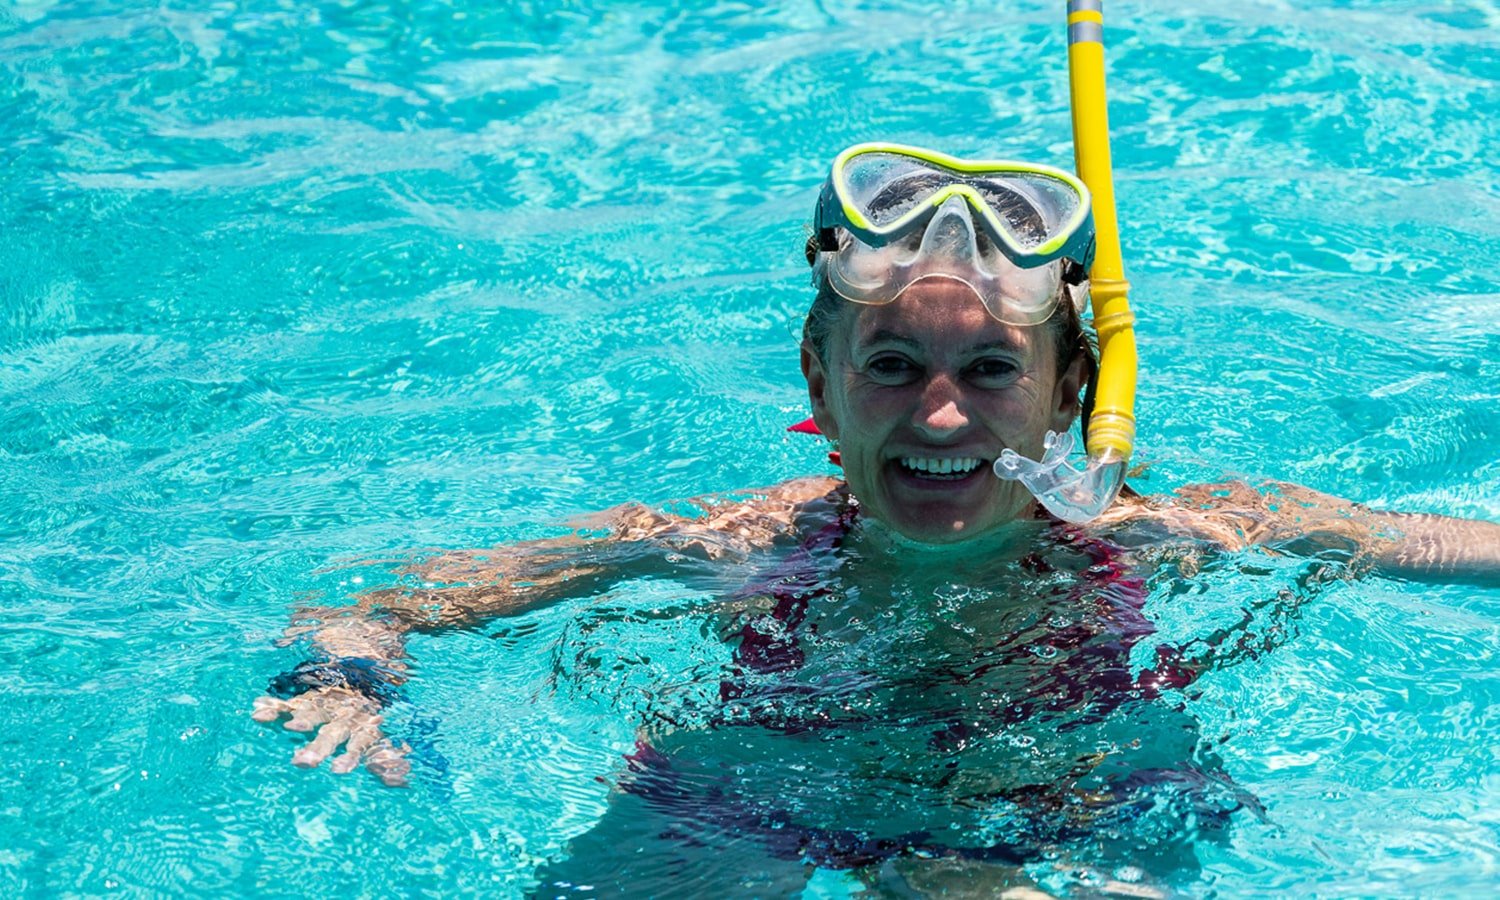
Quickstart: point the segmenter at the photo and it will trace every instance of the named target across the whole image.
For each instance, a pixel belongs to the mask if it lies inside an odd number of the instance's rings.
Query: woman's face
[[[1078,359],[1059,377],[1052,340],[1044,326],[1022,327],[1003,324],[992,318],[966,286],[944,278],[915,282],[898,300],[880,307],[847,303],[830,336],[826,366],[806,344],[801,357],[817,424],[827,437],[836,439],[848,485],[864,511],[911,539],[936,544],[972,539],[1034,512],[1032,496],[1017,482],[1000,480],[990,468],[1005,447],[1039,460],[1046,430],[1065,431],[1077,414],[1083,367]]]

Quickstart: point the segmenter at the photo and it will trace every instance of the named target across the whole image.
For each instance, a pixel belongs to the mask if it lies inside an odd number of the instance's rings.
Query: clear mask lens
[[[880,304],[892,302],[918,281],[934,278],[951,279],[967,286],[996,319],[1013,325],[1036,325],[1049,318],[1061,294],[1061,261],[1026,269],[1016,265],[987,232],[977,227],[967,199],[954,195],[943,202],[924,227],[877,248],[845,232],[840,237],[840,248],[832,258],[829,279],[836,292],[855,303]]]
[[[1031,252],[1064,232],[1073,223],[1084,200],[1068,183],[1042,173],[1022,171],[978,174],[962,172],[931,162],[897,154],[876,152],[858,155],[845,170],[842,184],[844,197],[877,229],[889,228],[930,203],[936,193],[959,185],[974,194],[983,208],[973,210],[986,220],[981,226],[997,232],[993,237],[1009,241],[1021,252]]]

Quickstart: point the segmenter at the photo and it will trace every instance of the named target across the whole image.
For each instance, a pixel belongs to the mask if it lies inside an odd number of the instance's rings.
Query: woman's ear
[[[821,360],[810,342],[804,341],[801,348],[801,369],[806,381],[814,420],[821,432],[831,440],[838,440],[838,427],[836,421],[830,412],[827,400],[828,377]]]
[[[1055,390],[1052,430],[1061,433],[1066,432],[1081,413],[1080,394],[1089,377],[1089,361],[1083,353],[1078,353],[1058,380]]]

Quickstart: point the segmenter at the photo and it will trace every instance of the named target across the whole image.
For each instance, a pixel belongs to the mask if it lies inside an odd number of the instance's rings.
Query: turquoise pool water
[[[800,246],[818,184],[837,149],[873,137],[1068,165],[1070,154],[1061,3],[808,2],[787,4],[182,2],[0,1],[0,894],[35,895],[521,893],[608,809],[640,716],[673,685],[701,686],[727,651],[705,631],[701,596],[672,581],[637,582],[486,631],[412,643],[420,668],[398,727],[426,734],[448,765],[420,764],[408,791],[287,764],[302,738],[249,721],[250,701],[302,652],[274,644],[296,602],[345,600],[428,548],[484,546],[559,533],[569,517],[632,499],[653,504],[827,471],[820,446],[781,431],[805,413],[794,349],[809,290]],[[1110,2],[1107,23],[1117,181],[1142,348],[1140,486],[1150,492],[1221,477],[1281,478],[1390,509],[1500,519],[1500,162],[1500,11],[1493,2]],[[1273,650],[1220,666],[1175,701],[1216,746],[1222,772],[1262,804],[1145,882],[1195,895],[1468,895],[1500,883],[1500,592],[1375,578],[1324,581],[1301,562],[1251,556],[1153,580],[1148,612],[1167,636],[1186,642],[1248,611]],[[1030,877],[1059,893],[1086,895],[1132,866],[1077,850],[1027,863]],[[857,874],[808,870],[808,897],[859,893]],[[984,872],[953,876],[983,893]]]

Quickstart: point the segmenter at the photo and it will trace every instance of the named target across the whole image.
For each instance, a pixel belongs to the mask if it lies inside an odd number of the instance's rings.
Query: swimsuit
[[[921,827],[890,836],[801,824],[795,812],[761,796],[747,796],[743,783],[723,771],[730,761],[681,759],[641,740],[629,756],[620,787],[681,827],[683,841],[699,841],[704,833],[749,837],[773,857],[840,869],[860,867],[911,854],[1019,864],[1039,859],[1044,848],[1085,836],[1116,818],[1132,819],[1167,790],[1187,797],[1199,830],[1226,823],[1229,812],[1252,800],[1226,781],[1182,760],[1170,767],[1134,769],[1112,778],[1098,776],[1087,806],[1077,804],[1074,785],[1034,784],[997,789],[988,799],[1006,808],[1038,813],[1008,817],[1004,832],[971,845],[953,845]],[[902,685],[933,697],[1006,669],[1029,672],[1025,688],[991,713],[985,729],[1025,724],[1041,717],[1064,731],[1102,722],[1130,701],[1157,699],[1163,690],[1187,687],[1195,674],[1172,646],[1157,646],[1155,666],[1131,675],[1131,648],[1156,631],[1142,611],[1148,595],[1144,579],[1129,569],[1120,547],[1061,522],[1052,523],[1051,541],[1084,556],[1088,564],[1066,590],[1065,606],[1093,611],[1070,625],[1048,630],[1043,641],[1068,660],[1065,665],[1037,664],[1035,635],[1009,636],[973,654],[977,664],[928,668]],[[708,721],[710,731],[746,726],[790,736],[885,723],[884,718],[845,709],[826,715],[810,701],[849,687],[795,681],[807,662],[803,644],[811,604],[835,592],[833,573],[843,564],[839,551],[855,521],[857,509],[846,503],[836,519],[810,536],[772,572],[746,586],[738,596],[771,598],[773,608],[750,619],[738,631],[732,664],[718,691],[724,708]],[[975,737],[971,712],[934,717],[927,746],[940,754],[961,749]],[[1022,559],[1022,568],[1043,576],[1056,570],[1039,552]],[[1075,782],[1089,776],[1091,764],[1064,773]]]

